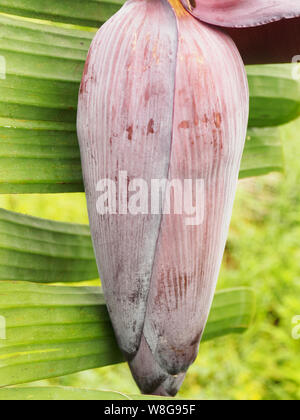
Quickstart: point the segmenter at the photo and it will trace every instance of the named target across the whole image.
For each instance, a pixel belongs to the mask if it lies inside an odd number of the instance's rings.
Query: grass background
[[[252,326],[244,336],[229,336],[202,345],[196,362],[191,368],[179,396],[189,398],[210,399],[265,400],[300,399],[300,340],[292,340],[292,318],[300,312],[300,127],[300,120],[281,128],[286,166],[285,174],[271,174],[267,176],[240,181],[227,245],[218,287],[223,288],[239,286],[251,286],[257,293],[257,313]],[[7,209],[41,217],[64,221],[88,223],[85,199],[83,194],[63,195],[30,195],[0,196],[0,206]],[[129,393],[136,393],[137,389],[125,364],[99,369],[39,383],[114,390]]]

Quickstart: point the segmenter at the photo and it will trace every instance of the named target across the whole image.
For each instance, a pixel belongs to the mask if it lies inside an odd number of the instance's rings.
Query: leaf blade
[[[249,128],[247,134],[244,152],[242,159],[239,177],[241,179],[249,177],[264,175],[274,171],[282,172],[284,168],[283,148],[282,147],[280,131],[278,127],[265,127],[261,128]]]
[[[7,340],[0,340],[0,387],[54,377],[121,362],[124,360],[117,346],[104,301],[102,293],[100,288],[84,288],[48,286],[19,282],[0,282],[0,315],[5,318]],[[235,332],[239,333],[246,330],[250,324],[253,316],[254,306],[254,298],[252,290],[240,288],[216,293],[203,341],[207,341],[213,338]],[[57,328],[57,337],[48,334]]]
[[[138,395],[127,395],[122,393],[111,391],[107,391],[84,389],[65,387],[28,387],[24,388],[18,387],[12,388],[4,388],[0,389],[0,400],[4,401],[11,400],[30,400],[28,401],[37,400],[57,400],[67,401],[94,400],[159,400],[168,400],[173,398]]]
[[[30,2],[23,0],[16,0],[12,3],[10,0],[0,0],[0,12],[33,18],[43,19],[74,24],[76,25],[98,27],[102,25],[105,21],[118,11],[120,7],[125,3],[121,0],[110,0],[106,1],[102,0],[86,0],[84,3],[80,0],[67,1],[53,0],[49,2],[37,0],[31,0]]]
[[[93,250],[89,227],[85,225],[62,223],[27,216],[0,209],[0,280],[21,280],[50,283],[57,282],[73,282],[89,280],[98,278],[98,272]]]
[[[288,122],[300,116],[300,82],[293,77],[293,64],[277,64],[275,65],[259,65],[247,66],[247,70],[250,93],[250,106],[249,127],[256,127],[277,126]]]

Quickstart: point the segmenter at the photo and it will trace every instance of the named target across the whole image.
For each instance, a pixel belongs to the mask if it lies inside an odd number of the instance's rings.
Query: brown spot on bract
[[[137,321],[134,321],[132,328],[134,333],[136,332],[137,326]]]
[[[217,152],[218,150],[218,134],[216,130],[212,130],[213,138],[212,145],[213,143],[214,151]]]
[[[214,148],[214,152],[217,153],[217,152],[222,150],[223,148],[222,133],[219,131],[215,129],[213,131],[212,129],[213,139],[212,143]]]
[[[145,91],[145,102],[147,103],[149,101],[150,97],[150,86],[149,83]]]
[[[186,296],[188,288],[189,281],[188,283],[188,277],[186,273],[182,273],[184,274],[180,274],[178,277],[180,292],[181,297]]]
[[[207,124],[209,120],[206,114],[204,114],[203,121],[206,125]]]
[[[201,339],[202,333],[203,335],[203,330],[200,330],[202,331],[198,334],[196,336],[192,341],[190,345],[192,346],[190,347],[195,347],[193,346],[198,345]]]
[[[126,130],[128,134],[128,140],[131,141],[133,136],[133,126],[131,126],[133,125],[129,126]]]
[[[181,129],[187,129],[191,126],[190,125],[189,121],[183,121],[179,124],[178,128]]]
[[[127,298],[130,303],[134,304],[139,300],[140,296],[138,291],[134,291],[133,293],[129,294]]]
[[[80,94],[81,94],[85,93],[86,89],[86,83],[87,83],[83,78],[80,85]]]
[[[91,56],[91,48],[88,53],[84,68],[83,75],[82,74],[82,79],[80,87],[80,94],[84,93],[86,92],[86,88],[88,79],[87,73],[88,75],[89,64]]]
[[[148,42],[145,47],[144,52],[144,59],[145,61],[148,57],[149,53],[149,42]]]
[[[148,124],[147,131],[147,135],[152,134],[154,134],[154,120],[152,119],[151,118]]]
[[[222,121],[222,117],[220,113],[218,112],[216,113],[214,113],[214,121],[216,128],[220,128]]]

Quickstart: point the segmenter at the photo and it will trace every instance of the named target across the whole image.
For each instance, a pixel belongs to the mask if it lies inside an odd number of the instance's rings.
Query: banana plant
[[[0,210],[0,317],[6,321],[6,340],[0,340],[0,399],[138,399],[143,397],[93,391],[58,388],[4,388],[128,360],[135,378],[143,392],[165,395],[175,395],[189,365],[198,352],[200,336],[204,342],[231,333],[241,333],[248,328],[253,317],[254,301],[253,291],[246,289],[220,291],[212,298],[226,236],[237,179],[284,170],[278,126],[300,116],[300,84],[293,75],[293,64],[273,64],[290,62],[298,52],[300,7],[296,0],[267,2],[260,9],[257,1],[153,0],[128,1],[122,9],[123,1],[79,1],[52,0],[50,4],[44,0],[0,0],[0,94],[0,193],[83,192],[85,185],[89,206],[93,239],[105,297],[99,288],[46,286],[42,283],[77,282],[97,278],[98,272],[88,226],[62,224]],[[94,174],[115,175],[114,170],[118,157],[128,162],[123,169],[141,169],[151,175],[168,177],[169,169],[185,163],[187,149],[180,142],[181,135],[196,148],[186,170],[200,172],[211,164],[207,179],[216,171],[210,183],[217,194],[211,195],[210,212],[220,216],[204,223],[213,238],[204,240],[203,231],[194,228],[187,234],[180,221],[168,216],[145,219],[143,235],[133,238],[143,218],[117,222],[111,232],[109,227],[114,217],[98,219],[94,212]],[[216,162],[201,157],[197,132],[187,125],[192,112],[194,122],[199,112],[207,115],[204,119],[199,118],[199,127],[206,123],[206,139],[216,132],[214,145]],[[171,275],[165,277],[178,298],[171,312],[166,311],[173,294],[159,293],[163,273],[169,266]],[[82,74],[78,127],[82,158],[81,162],[76,130],[77,97]],[[144,147],[142,130],[137,137],[135,123],[144,121],[149,144]],[[124,143],[119,139],[111,146],[109,133],[112,128],[124,133]],[[250,91],[250,112],[247,130],[247,78]],[[125,254],[129,257],[119,276],[115,276],[115,267],[123,264]],[[178,299],[185,285],[196,293],[186,293],[186,299]],[[180,84],[188,91],[185,101],[178,96]],[[147,113],[139,105],[139,99],[148,97]],[[127,313],[126,320],[119,312],[117,300],[124,300],[121,310]],[[102,26],[94,40],[84,69],[88,50],[97,28]],[[181,257],[186,258],[185,271],[181,276]],[[110,59],[117,65],[113,72],[108,71]],[[172,140],[173,126],[178,128],[179,135]],[[233,165],[222,172],[226,159]],[[210,147],[207,141],[205,154],[210,157]],[[109,155],[107,147],[112,149],[110,161],[103,157]],[[245,74],[239,53],[247,65]],[[150,162],[146,155],[151,148],[153,152]],[[210,25],[223,27],[222,34]],[[62,22],[86,27],[65,26]],[[107,36],[115,31],[119,38]],[[133,281],[128,282],[130,274],[134,273]],[[90,135],[85,133],[90,123]],[[139,80],[141,70],[145,77]]]
[[[249,119],[249,92],[245,68],[239,51],[231,36],[216,26],[239,30],[269,24],[269,31],[274,31],[274,21],[297,18],[296,34],[287,26],[283,32],[296,50],[299,39],[300,5],[295,0],[270,2],[262,0],[237,1],[179,0],[128,0],[119,12],[101,27],[91,44],[82,78],[79,95],[77,127],[91,230],[98,267],[109,312],[119,345],[142,392],[157,395],[176,396],[189,367],[196,359],[210,310],[226,243]],[[164,183],[162,199],[153,187],[155,180]],[[289,51],[276,45],[284,61],[289,58]],[[248,61],[248,51],[243,51],[244,61]],[[170,212],[171,195],[174,207]],[[265,60],[274,58],[266,54]]]

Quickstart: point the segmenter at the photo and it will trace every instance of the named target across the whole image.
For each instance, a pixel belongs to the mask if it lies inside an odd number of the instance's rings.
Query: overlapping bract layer
[[[174,104],[172,151],[170,161],[169,180],[201,179],[204,183],[204,221],[197,226],[187,226],[185,217],[181,215],[164,215],[158,239],[153,269],[144,330],[144,335],[157,361],[171,374],[185,371],[194,360],[198,352],[198,345],[205,326],[213,297],[228,231],[241,157],[243,149],[248,115],[248,102],[247,83],[242,62],[234,45],[228,37],[190,18],[178,18],[178,55]]]
[[[248,97],[247,80],[240,56],[234,44],[228,36],[196,20],[175,0],[129,0],[121,10],[100,29],[91,47],[82,82],[79,100],[78,130],[93,241],[107,304],[119,344],[130,363],[133,374],[143,392],[175,395],[180,386],[186,371],[196,356],[213,297],[227,235],[247,126],[248,112]],[[202,180],[204,184],[204,222],[199,225],[188,226],[183,215],[142,214],[136,215],[120,213],[103,215],[97,213],[97,183],[102,179],[119,180],[119,171],[126,171],[129,182],[142,178],[150,185],[153,179]]]
[[[177,42],[176,21],[172,10],[165,1],[152,0],[150,1],[130,1],[109,21],[100,29],[91,47],[81,87],[78,116],[78,130],[91,228],[97,260],[109,310],[121,348],[131,359],[137,351],[144,323],[146,304],[161,219],[161,215],[140,215],[136,216],[131,214],[99,216],[96,207],[96,202],[99,195],[96,190],[98,181],[106,178],[118,181],[120,171],[127,171],[126,184],[135,179],[143,179],[150,185],[153,178],[167,178],[171,151],[172,131],[172,111],[174,99]]]
[[[251,27],[263,25],[284,19],[294,18],[300,16],[300,4],[298,0],[181,0],[185,7],[196,17],[204,22],[223,27]]]
[[[181,0],[186,9],[195,17],[204,22],[226,28],[226,32],[230,35],[235,42],[241,54],[245,64],[254,64],[291,62],[295,56],[299,55],[300,35],[300,2],[297,0],[265,0]]]

